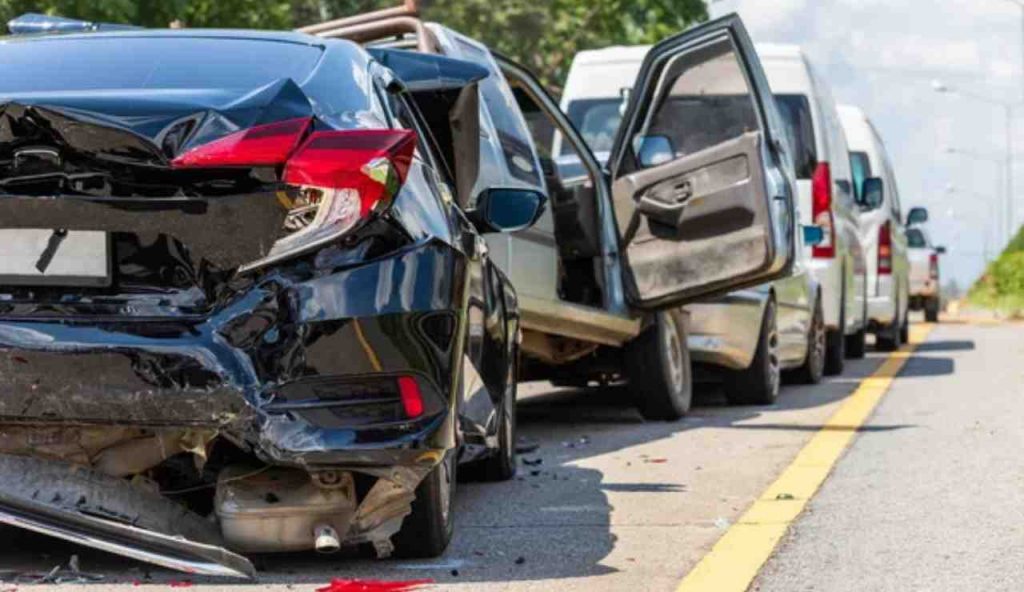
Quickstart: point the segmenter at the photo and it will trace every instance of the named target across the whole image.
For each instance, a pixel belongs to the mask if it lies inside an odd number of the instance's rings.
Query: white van
[[[869,299],[869,327],[876,335],[878,349],[892,351],[908,340],[908,312],[910,293],[906,229],[902,214],[896,178],[882,140],[866,115],[856,106],[839,106],[839,114],[849,145],[855,189],[866,210],[860,214],[860,233],[867,263]],[[881,195],[873,198],[866,189],[870,178],[881,191]]]
[[[802,223],[819,225],[825,229],[826,241],[810,248],[812,271],[822,287],[825,319],[828,328],[826,373],[841,372],[844,357],[863,357],[867,322],[867,290],[865,257],[858,231],[859,206],[856,204],[846,140],[829,87],[820,77],[797,45],[757,44],[757,50],[780,111],[789,124],[791,132],[790,142],[793,146]]]

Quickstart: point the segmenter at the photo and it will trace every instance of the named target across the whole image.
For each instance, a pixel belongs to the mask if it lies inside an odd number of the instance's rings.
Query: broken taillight
[[[414,377],[408,376],[402,376],[398,378],[398,385],[400,397],[406,417],[410,419],[416,418],[422,415],[424,411],[424,405],[421,391],[418,383]]]
[[[172,167],[182,169],[272,166],[283,166],[282,180],[295,191],[279,192],[279,200],[289,210],[283,226],[287,235],[277,241],[264,259],[241,266],[243,271],[271,263],[325,244],[350,230],[361,220],[380,207],[389,205],[406,179],[417,143],[415,131],[400,129],[311,130],[312,119],[300,118],[258,126],[234,133],[184,153],[172,161]]]

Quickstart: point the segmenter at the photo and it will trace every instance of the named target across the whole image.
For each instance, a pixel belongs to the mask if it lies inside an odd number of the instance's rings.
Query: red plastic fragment
[[[188,588],[193,586],[193,582],[189,580],[184,580],[182,581],[172,581],[168,583],[171,588]]]
[[[316,590],[316,592],[410,592],[417,590],[426,585],[432,584],[433,580],[428,579],[401,581],[353,580],[340,579],[333,579],[329,585]]]

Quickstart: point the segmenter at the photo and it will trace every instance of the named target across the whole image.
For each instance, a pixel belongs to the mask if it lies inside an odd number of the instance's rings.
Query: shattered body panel
[[[0,277],[0,470],[19,462],[30,474],[63,463],[75,469],[48,494],[0,486],[0,521],[172,567],[217,575],[252,575],[245,560],[221,548],[232,541],[180,532],[152,515],[144,525],[130,518],[142,498],[170,499],[195,509],[189,516],[209,524],[218,472],[255,463],[262,468],[229,481],[255,481],[260,470],[294,470],[314,494],[345,484],[359,499],[336,536],[345,543],[371,542],[386,555],[425,475],[455,453],[462,462],[485,458],[497,450],[499,413],[512,386],[518,318],[513,288],[488,259],[479,237],[446,188],[473,186],[456,176],[474,168],[454,161],[464,134],[438,129],[448,147],[421,142],[401,187],[386,208],[376,208],[342,237],[270,263],[257,265],[285,235],[283,224],[297,195],[277,164],[187,169],[174,165],[180,155],[242,130],[279,122],[309,119],[308,131],[386,128],[394,115],[375,97],[394,75],[353,44],[290,34],[193,32],[131,33],[14,41],[11,45],[123,42],[166,52],[178,40],[201,39],[203,48],[222,40],[304,45],[321,54],[302,79],[272,77],[257,88],[185,88],[95,88],[0,92],[0,234],[35,229],[53,230],[53,250],[69,232],[107,232],[110,262],[107,282],[89,286]],[[460,86],[473,90],[478,71],[438,69],[435,108],[454,109]],[[102,504],[113,516],[90,511],[91,494],[68,495],[96,479],[117,482],[128,494]],[[411,415],[402,388],[416,387],[421,403]],[[416,97],[432,92],[428,74],[415,83]],[[457,119],[426,113],[427,121]],[[180,536],[181,549],[164,540]]]

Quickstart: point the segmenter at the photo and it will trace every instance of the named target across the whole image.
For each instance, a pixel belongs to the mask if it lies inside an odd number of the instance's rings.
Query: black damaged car
[[[443,552],[451,535],[456,466],[469,465],[485,478],[506,479],[514,474],[514,405],[519,332],[516,293],[489,259],[481,233],[522,229],[538,218],[546,197],[530,189],[497,186],[469,196],[477,177],[479,133],[477,83],[488,71],[466,62],[296,34],[241,31],[116,31],[75,21],[41,19],[26,26],[99,32],[9,36],[0,44],[0,522],[173,568],[212,575],[253,575],[247,554],[371,544],[379,555],[432,556]]]

